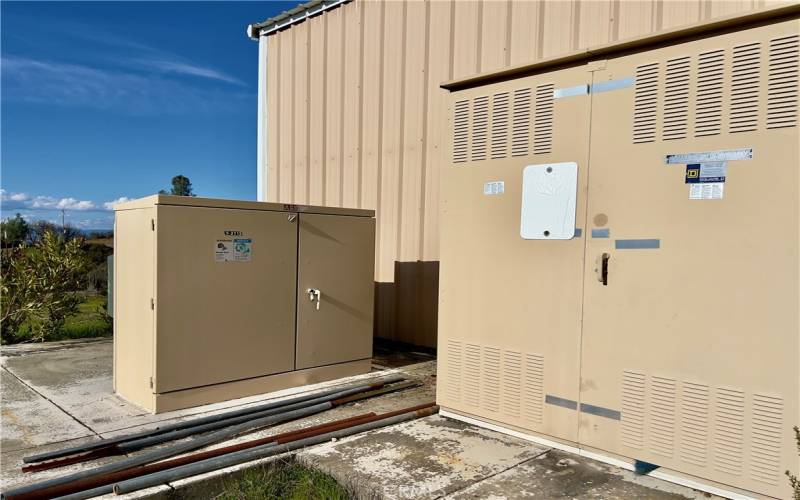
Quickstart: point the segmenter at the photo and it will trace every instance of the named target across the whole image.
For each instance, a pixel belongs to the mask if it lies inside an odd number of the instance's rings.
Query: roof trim
[[[246,30],[247,36],[254,40],[258,40],[260,36],[266,36],[274,32],[288,27],[301,22],[325,11],[351,1],[352,0],[313,0],[300,4],[296,7],[271,18],[269,18],[262,22],[248,25]]]
[[[487,84],[516,78],[540,72],[545,69],[562,66],[573,65],[597,59],[604,56],[612,56],[623,52],[637,50],[678,40],[751,25],[756,23],[795,18],[800,14],[800,4],[790,4],[785,6],[765,8],[743,14],[736,14],[720,18],[710,22],[706,21],[657,33],[592,47],[545,59],[530,63],[514,66],[499,71],[487,72],[460,79],[443,82],[439,87],[452,92]]]

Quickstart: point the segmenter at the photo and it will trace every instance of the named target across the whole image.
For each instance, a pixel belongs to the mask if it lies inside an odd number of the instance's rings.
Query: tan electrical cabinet
[[[372,337],[374,250],[375,225],[372,211],[155,195],[115,206],[115,318],[114,373],[115,390],[123,397],[151,411],[160,412],[270,391],[276,389],[370,371]]]
[[[724,494],[782,498],[791,496],[784,470],[800,471],[793,429],[800,421],[800,139],[798,128],[800,41],[796,16],[677,41],[585,60],[514,78],[501,75],[451,93],[451,161],[441,169],[442,197],[438,401],[446,413],[492,424],[612,460],[654,464],[663,476]]]

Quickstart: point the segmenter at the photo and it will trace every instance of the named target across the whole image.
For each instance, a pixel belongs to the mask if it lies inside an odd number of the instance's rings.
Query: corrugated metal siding
[[[581,1],[484,0],[480,1],[356,0],[268,37],[268,151],[267,200],[285,203],[314,204],[375,209],[378,217],[376,279],[378,283],[376,335],[435,347],[438,252],[438,168],[447,160],[445,91],[438,88],[441,82],[562,54],[588,47],[763,7],[764,1],[597,0]]]

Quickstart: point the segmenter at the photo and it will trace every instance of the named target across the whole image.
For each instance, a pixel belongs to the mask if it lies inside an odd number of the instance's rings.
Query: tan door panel
[[[590,98],[586,91],[592,74],[583,66],[454,93],[451,97],[452,155],[442,169],[440,301],[439,318],[439,383],[437,400],[447,409],[574,442],[577,436],[577,421],[582,272],[584,245],[583,234],[557,235],[547,222],[532,233],[528,223],[523,224],[523,173],[540,171],[544,179],[559,165],[574,165],[577,170],[577,190],[571,181],[572,202],[562,205],[575,213],[576,229],[583,230],[588,172],[588,120]],[[542,209],[541,205],[524,208],[526,220]],[[551,185],[541,184],[531,191],[550,192]]]
[[[778,80],[798,68],[772,68],[796,53],[796,20],[733,33],[609,60],[594,76],[594,85],[636,77],[636,85],[592,95],[591,178],[589,185],[581,374],[581,444],[751,491],[781,497],[789,496],[783,471],[799,466],[790,428],[799,422],[798,324],[799,228],[798,192],[800,156],[796,120],[783,119],[778,129],[771,107]],[[691,199],[686,164],[665,164],[665,155],[740,149],[753,148],[753,159],[728,161],[722,199]]]
[[[297,295],[298,324],[297,329],[297,370],[361,359],[370,358],[372,353],[372,335],[375,220],[367,217],[341,217],[312,214],[299,214],[299,259]]]
[[[284,212],[159,205],[157,222],[158,256],[157,272],[158,293],[155,306],[158,310],[156,361],[156,392],[165,392],[294,370],[294,310],[296,274],[297,224]],[[242,239],[240,251],[233,247]],[[228,249],[218,248],[219,244],[228,245]]]

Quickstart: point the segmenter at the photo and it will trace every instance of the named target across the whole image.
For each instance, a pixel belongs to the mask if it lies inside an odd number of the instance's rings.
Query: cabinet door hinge
[[[154,381],[153,377],[150,377],[149,381],[149,385],[151,389],[154,387]]]
[[[154,219],[151,219],[151,230],[154,231],[155,229],[155,223]]]
[[[151,298],[150,303],[151,310],[154,310],[155,307],[154,302],[154,298]]]

